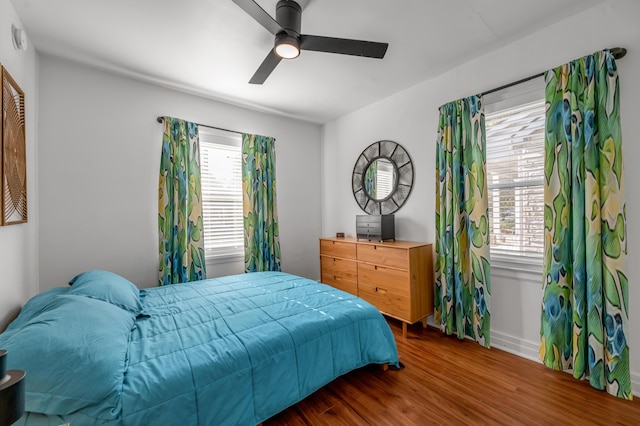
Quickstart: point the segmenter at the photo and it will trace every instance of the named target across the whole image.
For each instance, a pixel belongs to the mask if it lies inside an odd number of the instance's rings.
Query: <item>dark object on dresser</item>
[[[380,241],[395,240],[395,223],[393,214],[386,215],[356,215],[357,240]]]
[[[10,425],[17,421],[24,414],[25,406],[25,391],[24,380],[25,375],[24,371],[16,370],[6,370],[6,360],[7,350],[0,350],[0,425]]]

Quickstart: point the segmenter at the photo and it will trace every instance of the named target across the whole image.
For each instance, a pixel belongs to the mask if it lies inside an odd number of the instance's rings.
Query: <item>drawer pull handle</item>
[[[375,270],[378,270],[378,266],[376,264],[374,267]]]

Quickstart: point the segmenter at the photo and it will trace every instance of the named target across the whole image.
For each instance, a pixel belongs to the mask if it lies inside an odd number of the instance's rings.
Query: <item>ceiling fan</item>
[[[292,0],[280,0],[276,7],[276,19],[274,19],[253,0],[232,0],[242,9],[275,36],[275,44],[249,82],[251,84],[263,84],[271,73],[283,58],[288,59],[296,58],[302,50],[306,50],[358,56],[383,59],[389,44],[385,43],[300,34],[302,9],[298,3]]]

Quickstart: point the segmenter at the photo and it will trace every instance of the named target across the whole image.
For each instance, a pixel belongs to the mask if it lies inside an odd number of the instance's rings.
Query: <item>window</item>
[[[544,129],[545,118],[544,88],[536,89],[540,83],[534,82],[523,88],[515,89],[516,94],[502,93],[502,99],[491,102],[491,97],[487,103],[487,112],[485,117],[487,154],[487,180],[489,192],[490,241],[491,257],[508,262],[526,262],[540,263],[542,258],[544,233]]]
[[[243,224],[241,142],[241,135],[229,132],[221,131],[200,126],[199,130],[202,202],[203,203],[204,239],[206,259],[222,260],[226,261],[243,256]]]
[[[395,172],[393,164],[389,160],[379,159],[376,162],[377,166],[376,185],[376,198],[381,199],[385,198],[391,194],[394,188],[394,178]]]

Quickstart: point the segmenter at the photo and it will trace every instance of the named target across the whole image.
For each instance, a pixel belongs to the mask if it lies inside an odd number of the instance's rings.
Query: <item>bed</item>
[[[0,336],[0,348],[8,350],[8,368],[26,371],[26,414],[16,424],[37,425],[157,425],[172,424],[195,425],[256,425],[301,400],[340,375],[372,363],[400,367],[394,338],[389,326],[375,307],[352,295],[308,279],[280,272],[260,272],[141,290],[124,278],[106,271],[88,271],[73,278],[71,287],[60,287],[39,294],[26,303],[19,315]]]

